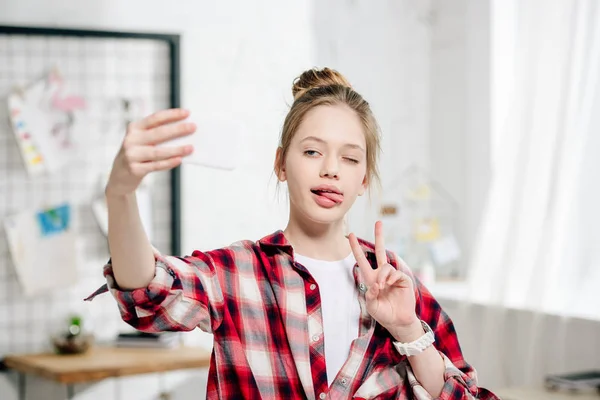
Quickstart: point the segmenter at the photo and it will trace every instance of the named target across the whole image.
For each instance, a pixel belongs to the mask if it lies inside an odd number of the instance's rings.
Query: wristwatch
[[[421,353],[429,347],[435,342],[435,337],[433,331],[425,321],[421,320],[422,326],[425,332],[422,336],[414,341],[409,343],[405,343],[394,341],[393,343],[396,348],[401,355],[412,356],[416,355]]]

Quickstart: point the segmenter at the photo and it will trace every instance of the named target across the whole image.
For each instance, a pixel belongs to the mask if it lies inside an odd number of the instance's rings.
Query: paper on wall
[[[434,217],[429,217],[420,219],[417,223],[415,237],[418,242],[432,242],[440,238],[440,228],[438,219]]]
[[[13,130],[23,161],[28,172],[32,176],[47,173],[54,173],[70,162],[75,155],[73,134],[76,129],[77,118],[74,111],[86,107],[83,98],[76,96],[67,96],[63,95],[64,83],[56,71],[52,71],[47,76],[34,82],[24,89],[11,92],[8,97],[9,116]]]
[[[7,217],[4,222],[10,252],[18,280],[26,296],[31,296],[70,286],[77,282],[76,251],[76,236],[72,227],[73,214],[70,204],[62,204],[48,209],[33,211],[26,211]]]

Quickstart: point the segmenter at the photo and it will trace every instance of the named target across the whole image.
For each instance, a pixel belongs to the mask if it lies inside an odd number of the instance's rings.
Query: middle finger
[[[382,221],[377,221],[375,225],[375,250],[378,267],[381,267],[388,262],[385,249]]]
[[[139,146],[129,152],[129,160],[132,162],[141,162],[158,161],[168,159],[175,157],[183,157],[189,155],[193,151],[193,147],[189,144],[184,146]]]
[[[185,123],[179,123],[162,126],[143,132],[145,131],[140,132],[141,138],[140,137],[142,143],[151,145],[160,144],[171,140],[189,135],[196,131],[196,124],[187,122]]]

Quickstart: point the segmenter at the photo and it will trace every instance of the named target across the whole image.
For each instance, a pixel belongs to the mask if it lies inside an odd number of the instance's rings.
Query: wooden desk
[[[24,400],[26,382],[24,377],[28,374],[37,375],[67,385],[67,396],[71,400],[74,396],[73,383],[88,383],[108,378],[120,377],[141,374],[163,372],[185,369],[208,367],[210,360],[210,352],[200,348],[188,347],[182,347],[171,349],[105,347],[98,346],[81,355],[60,355],[51,353],[7,355],[4,360],[6,366],[19,373],[19,399]]]

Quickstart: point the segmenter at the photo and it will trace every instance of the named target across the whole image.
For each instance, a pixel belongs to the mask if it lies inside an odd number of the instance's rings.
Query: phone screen
[[[193,134],[166,142],[160,145],[169,146],[193,145],[194,152],[183,159],[183,163],[199,165],[224,170],[234,170],[239,166],[241,145],[241,142],[244,138],[245,134],[242,126],[231,118],[221,117],[216,117],[197,119],[192,116],[186,120],[181,122],[192,122],[196,124],[197,128]]]

